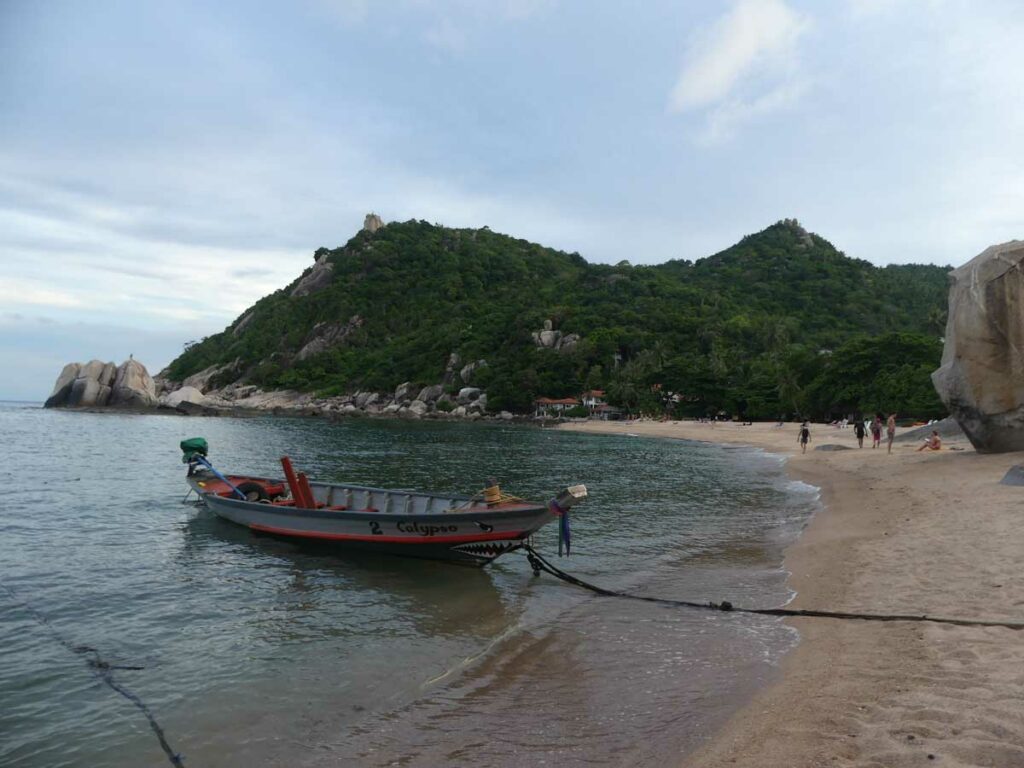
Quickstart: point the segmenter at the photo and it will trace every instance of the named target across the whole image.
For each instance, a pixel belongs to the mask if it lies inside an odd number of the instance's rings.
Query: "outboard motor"
[[[198,457],[205,458],[208,454],[209,448],[207,440],[202,437],[196,437],[181,441],[180,448],[183,454],[182,458],[182,462],[188,465],[187,477],[194,476],[200,464]]]

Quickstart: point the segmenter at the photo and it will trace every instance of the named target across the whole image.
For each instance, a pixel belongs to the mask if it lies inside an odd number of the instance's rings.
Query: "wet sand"
[[[917,444],[896,443],[890,456],[883,447],[858,449],[852,430],[813,426],[811,449],[824,444],[851,446],[852,450],[799,452],[796,424],[712,425],[692,422],[583,423],[563,424],[562,429],[744,444],[790,455],[787,467],[792,477],[821,487],[824,506],[784,557],[791,587],[798,593],[791,607],[850,611],[924,614],[991,620],[1024,621],[1024,488],[998,484],[1009,466],[1024,462],[1024,454],[979,455],[964,441],[946,441],[942,452],[916,452]],[[760,692],[696,753],[682,761],[689,768],[748,766],[754,768],[953,766],[1024,767],[1024,631],[987,627],[964,627],[912,622],[884,623],[805,618],[788,620],[801,634],[800,646],[784,660],[779,680]]]

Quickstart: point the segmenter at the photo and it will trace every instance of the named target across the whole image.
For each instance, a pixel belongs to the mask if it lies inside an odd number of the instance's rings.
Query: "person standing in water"
[[[876,413],[871,425],[872,441],[872,449],[876,448],[880,446],[882,427],[881,413]]]
[[[896,432],[896,413],[892,413],[888,416],[886,429],[887,435],[888,453],[891,454],[893,444]]]
[[[854,422],[853,428],[856,436],[859,448],[863,449],[863,444],[866,431],[865,422],[863,419],[857,418]]]
[[[798,437],[798,441],[802,448],[802,453],[806,453],[807,446],[810,440],[809,422],[804,421],[800,429]]]

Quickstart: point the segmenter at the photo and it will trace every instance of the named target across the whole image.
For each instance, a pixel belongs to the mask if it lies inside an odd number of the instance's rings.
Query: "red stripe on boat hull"
[[[246,526],[253,530],[277,535],[328,540],[371,542],[391,544],[458,544],[480,542],[512,540],[524,538],[527,534],[523,531],[516,531],[493,534],[484,533],[449,536],[398,536],[325,533],[276,527],[257,524],[250,524]]]

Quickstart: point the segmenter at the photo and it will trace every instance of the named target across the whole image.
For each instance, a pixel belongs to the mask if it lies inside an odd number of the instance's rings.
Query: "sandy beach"
[[[946,441],[942,452],[916,452],[917,443],[896,443],[890,456],[883,447],[858,449],[852,430],[813,425],[810,451],[799,453],[796,424],[712,425],[692,422],[589,422],[561,425],[561,429],[743,444],[789,455],[787,467],[793,477],[821,487],[823,506],[785,557],[795,608],[933,615],[988,620],[1024,621],[1024,488],[998,484],[1009,467],[1024,461],[1024,454],[978,455],[965,440]],[[886,623],[800,618],[789,620],[802,636],[799,646],[784,660],[778,681],[762,691],[698,752],[684,760],[685,767],[801,768],[815,766],[1024,766],[1024,631],[911,622]],[[812,449],[826,444],[847,446],[853,450],[820,451]]]

